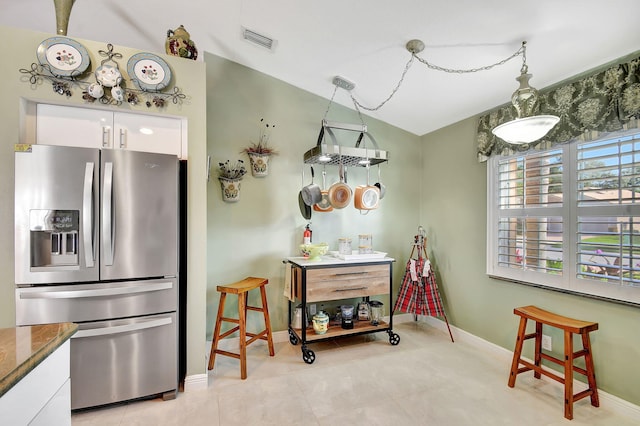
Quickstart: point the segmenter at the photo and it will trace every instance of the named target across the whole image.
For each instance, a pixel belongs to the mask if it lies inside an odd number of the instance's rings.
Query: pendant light
[[[527,144],[538,140],[544,137],[559,121],[559,117],[552,115],[532,115],[537,107],[539,98],[537,90],[529,85],[529,81],[533,74],[528,74],[528,67],[526,63],[526,42],[522,42],[523,54],[523,62],[520,75],[516,79],[519,83],[519,88],[512,94],[511,101],[517,113],[517,118],[508,122],[501,124],[493,129],[492,133],[496,136],[511,144]]]
[[[521,86],[513,93],[511,100],[517,114],[517,119],[501,124],[492,130],[494,135],[511,144],[527,144],[543,138],[559,121],[559,117],[551,115],[532,115],[536,110],[539,98],[537,90],[529,85],[529,79],[533,76],[528,71],[528,67],[526,63],[526,41],[523,41],[521,47],[508,57],[497,62],[475,68],[461,69],[448,68],[434,64],[419,55],[425,48],[425,43],[418,39],[413,39],[406,43],[405,47],[412,57],[407,62],[398,82],[387,98],[375,106],[368,106],[364,105],[356,99],[351,91],[355,86],[350,82],[339,77],[334,78],[334,85],[345,89],[349,92],[356,110],[363,109],[369,111],[377,111],[387,103],[395,94],[403,83],[406,75],[415,60],[419,61],[431,70],[455,74],[475,73],[489,70],[502,65],[518,56],[522,55],[523,61],[520,75],[516,79]]]

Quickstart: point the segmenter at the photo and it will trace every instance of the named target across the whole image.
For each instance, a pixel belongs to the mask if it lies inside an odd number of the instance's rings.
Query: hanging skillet
[[[311,207],[304,202],[302,194],[302,190],[299,193],[298,199],[300,211],[302,215],[306,220],[310,220],[311,218],[312,211]]]
[[[380,191],[380,200],[382,200],[383,199],[386,192],[386,187],[382,182],[381,178],[380,165],[378,165],[378,182],[377,182],[373,185],[376,186]]]
[[[304,203],[308,205],[308,206],[312,206],[322,200],[322,195],[321,190],[319,186],[313,182],[314,178],[314,170],[311,165],[311,170],[312,180],[311,184],[303,187],[301,192]]]
[[[312,211],[311,206],[307,205],[304,201],[302,193],[302,190],[299,191],[298,200],[299,206],[301,214],[306,220],[310,220],[311,219]],[[303,184],[304,186],[304,167],[302,173],[302,178]]]
[[[341,160],[339,168],[340,181],[335,183],[329,188],[328,195],[330,203],[332,207],[337,209],[341,209],[345,207],[350,203],[352,195],[352,191],[350,187],[346,184],[346,172],[343,164]]]
[[[321,212],[329,212],[333,210],[333,208],[329,200],[328,190],[326,188],[326,167],[323,167],[322,177],[323,176],[322,182],[323,182],[321,194],[321,201],[313,205],[313,210]]]
[[[369,165],[367,165],[367,184],[357,186],[355,191],[354,198],[354,205],[356,209],[361,210],[372,210],[377,208],[380,198],[380,189],[374,185],[370,185],[369,181],[370,181],[369,173],[370,169]]]

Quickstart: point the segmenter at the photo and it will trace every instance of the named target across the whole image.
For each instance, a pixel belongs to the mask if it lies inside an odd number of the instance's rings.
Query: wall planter
[[[248,152],[250,163],[252,176],[257,178],[266,177],[269,172],[269,161],[271,154],[269,153],[260,153]]]
[[[234,165],[231,165],[228,160],[224,163],[219,163],[219,176],[218,178],[221,185],[223,201],[231,203],[239,201],[240,197],[240,183],[243,177],[246,173],[246,169],[242,160],[238,160]]]
[[[240,190],[241,178],[231,179],[222,177],[218,177],[221,184],[222,193],[222,197],[224,202],[233,203],[240,201]]]

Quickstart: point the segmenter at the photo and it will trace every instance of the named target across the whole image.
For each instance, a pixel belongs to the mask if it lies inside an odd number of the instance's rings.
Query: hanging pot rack
[[[304,153],[304,163],[310,164],[338,165],[342,164],[349,167],[365,167],[386,162],[389,158],[389,152],[380,149],[374,137],[368,132],[366,124],[355,124],[335,122],[323,119],[322,124],[318,138],[317,145]],[[334,130],[340,130],[357,133],[357,138],[353,147],[349,146],[340,145],[337,140]],[[366,145],[368,140],[371,146]]]

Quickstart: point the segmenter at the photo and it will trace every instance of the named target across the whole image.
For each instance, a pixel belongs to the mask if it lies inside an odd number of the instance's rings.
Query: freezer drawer
[[[127,319],[80,324],[78,332],[71,338],[71,409],[91,407],[164,393],[175,393],[177,389],[178,374],[177,369],[177,330],[175,313]]]
[[[76,322],[93,321],[147,315],[158,313],[176,311],[178,303],[177,278],[172,278],[164,279],[102,283],[53,286],[20,287],[16,289],[16,325],[29,325],[59,322]]]

